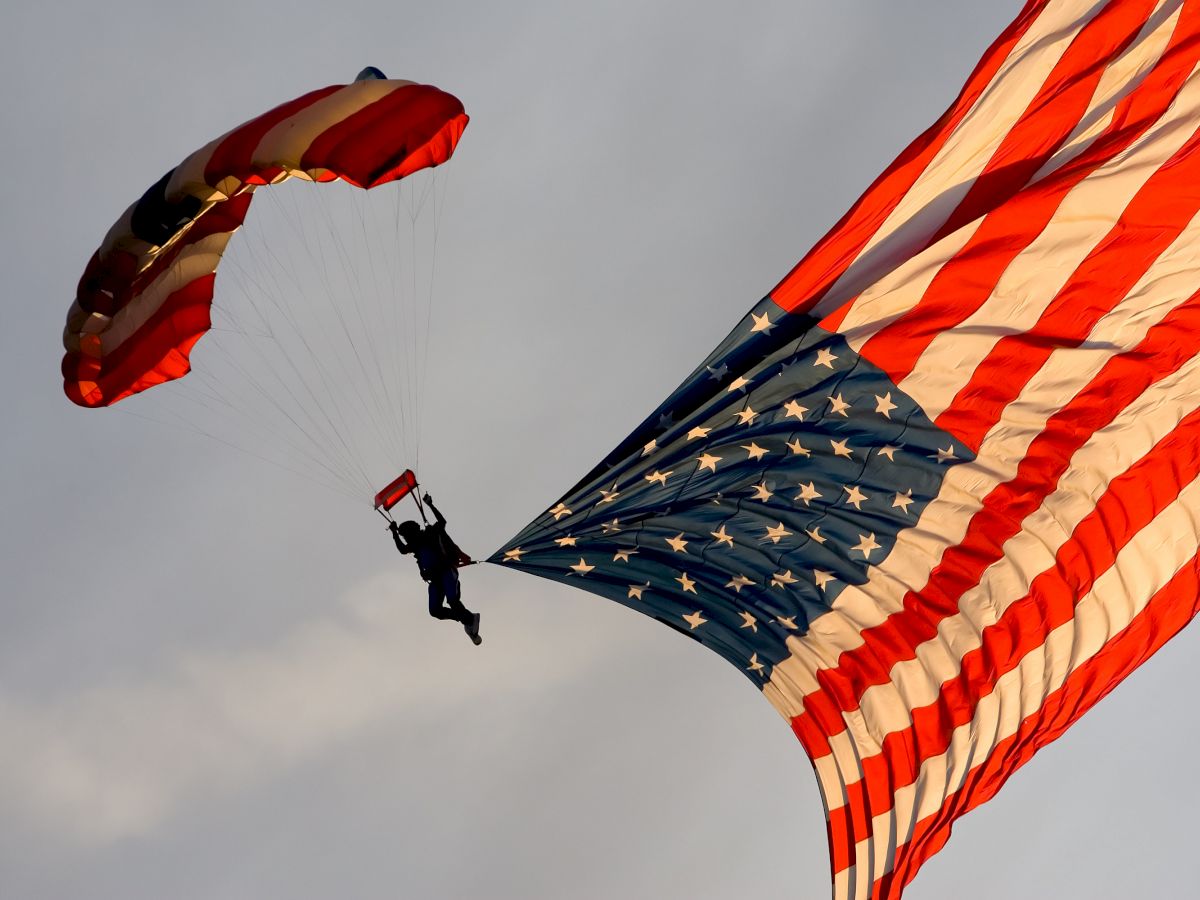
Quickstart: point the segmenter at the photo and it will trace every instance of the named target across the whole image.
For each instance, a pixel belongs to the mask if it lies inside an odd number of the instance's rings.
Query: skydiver
[[[462,624],[467,634],[477,646],[482,642],[479,632],[480,614],[471,612],[460,602],[461,590],[457,568],[468,558],[446,533],[446,519],[434,505],[430,495],[426,493],[423,498],[425,504],[435,516],[435,523],[422,528],[416,521],[390,522],[389,527],[399,553],[415,555],[421,576],[428,584],[429,612],[434,618],[455,620]]]

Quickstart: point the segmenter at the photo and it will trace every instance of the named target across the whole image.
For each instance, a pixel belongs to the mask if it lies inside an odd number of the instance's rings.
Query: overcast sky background
[[[859,0],[839,3],[529,2],[166,3],[11,3],[0,62],[0,270],[5,278],[0,370],[0,897],[142,900],[361,898],[633,898],[827,897],[830,885],[822,806],[808,761],[783,720],[727,662],[651,621],[586,593],[486,565],[464,573],[465,599],[483,613],[483,647],[426,615],[423,586],[370,511],[210,442],[109,412],[77,410],[60,393],[60,331],[81,269],[113,220],[161,173],[213,136],[291,96],[352,77],[364,64],[455,92],[473,118],[454,160],[442,228],[434,348],[420,471],[466,549],[484,557],[554,500],[649,412],[832,224],[894,155],[945,108],[992,37],[1017,13],[1017,0]],[[910,889],[910,898],[1191,896],[1199,727],[1194,698],[1200,634],[1184,633],[1012,781],[996,800],[968,816]]]

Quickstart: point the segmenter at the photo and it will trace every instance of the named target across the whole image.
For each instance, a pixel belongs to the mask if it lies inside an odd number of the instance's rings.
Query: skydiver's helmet
[[[422,533],[422,529],[420,525],[414,521],[410,520],[401,523],[398,527],[400,533],[407,543],[418,539]]]

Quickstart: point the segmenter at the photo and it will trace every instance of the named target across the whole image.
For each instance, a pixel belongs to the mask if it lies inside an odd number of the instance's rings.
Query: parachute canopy
[[[468,121],[459,99],[432,86],[382,78],[379,70],[367,69],[357,82],[317,89],[252,119],[196,151],[159,179],[114,225],[86,267],[66,321],[62,370],[66,395],[84,407],[105,406],[189,372],[191,347],[211,326],[210,311],[215,273],[227,243],[244,221],[255,189],[293,179],[321,182],[340,180],[367,189],[447,161]]]

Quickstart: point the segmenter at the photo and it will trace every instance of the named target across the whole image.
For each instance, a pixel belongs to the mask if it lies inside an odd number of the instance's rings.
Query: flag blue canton
[[[493,556],[491,560],[587,589],[651,616],[718,651],[760,685],[787,655],[786,638],[804,634],[847,585],[861,584],[894,547],[898,532],[913,524],[936,495],[949,468],[973,458],[966,447],[940,428],[878,368],[852,351],[841,335],[819,328],[811,318],[787,314],[769,299],[760,302],[696,371],[644,423],[578,485]]]

